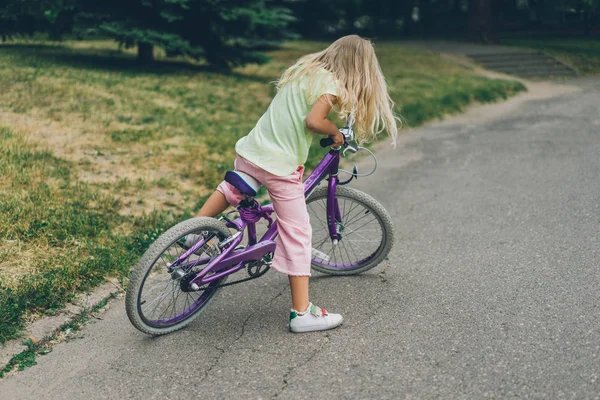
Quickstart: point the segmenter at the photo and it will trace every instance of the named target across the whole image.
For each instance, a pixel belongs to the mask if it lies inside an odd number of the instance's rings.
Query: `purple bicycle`
[[[260,183],[250,176],[238,171],[228,171],[224,178],[245,196],[236,211],[240,215],[232,220],[225,215],[218,219],[203,217],[192,218],[175,225],[159,237],[147,250],[131,274],[126,297],[126,310],[131,323],[142,332],[153,335],[170,333],[186,326],[208,305],[220,288],[260,277],[268,271],[276,246],[277,222],[272,219],[274,210],[271,204],[261,206],[255,199]],[[313,231],[311,268],[322,273],[334,275],[354,275],[373,268],[386,258],[394,242],[394,229],[390,216],[379,202],[361,191],[343,186],[358,176],[366,176],[373,173],[359,175],[355,166],[348,181],[340,182],[338,178],[340,155],[365,149],[375,158],[372,152],[353,143],[352,121],[341,130],[345,138],[345,146],[329,151],[304,183],[306,200]],[[257,240],[257,221],[266,220],[268,225],[266,232]],[[243,269],[248,275],[233,282],[226,282],[229,276]],[[332,145],[331,139],[321,139],[321,147]],[[317,187],[326,178],[327,186]],[[243,243],[245,230],[248,239]]]

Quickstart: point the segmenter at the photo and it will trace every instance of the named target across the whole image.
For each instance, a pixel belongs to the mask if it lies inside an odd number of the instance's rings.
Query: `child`
[[[332,138],[334,147],[344,145],[344,138],[334,123],[326,118],[333,105],[342,119],[352,113],[355,119],[354,131],[359,142],[371,139],[385,129],[394,141],[397,131],[396,118],[393,112],[393,103],[388,94],[386,84],[371,42],[354,35],[340,38],[323,51],[305,56],[284,72],[277,85],[278,91],[267,110],[250,133],[236,143],[235,169],[249,174],[266,186],[276,213],[279,237],[272,265],[273,268],[288,275],[291,289],[292,305],[289,327],[292,332],[304,332],[330,329],[339,326],[343,320],[342,315],[329,313],[309,302],[309,282],[311,262],[311,227],[304,196],[302,177],[313,134],[326,135]],[[199,211],[198,216],[215,217],[231,204],[237,206],[242,198],[241,194],[227,182],[222,182]]]

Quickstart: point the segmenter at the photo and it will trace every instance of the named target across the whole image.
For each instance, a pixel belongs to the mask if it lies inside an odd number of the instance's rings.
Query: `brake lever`
[[[353,154],[357,153],[360,150],[356,147],[351,145],[347,145],[343,151],[342,154],[345,158],[346,154],[347,151],[348,153],[348,151]]]

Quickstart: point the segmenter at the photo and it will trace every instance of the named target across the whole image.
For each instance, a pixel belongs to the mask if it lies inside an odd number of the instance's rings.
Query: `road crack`
[[[286,391],[288,386],[288,377],[296,370],[306,365],[311,362],[314,357],[322,351],[325,346],[329,343],[329,333],[324,339],[320,346],[314,351],[312,353],[305,361],[297,365],[292,367],[288,367],[288,371],[282,376],[283,384],[278,393],[277,393],[270,399],[277,399],[279,395]]]
[[[238,342],[244,335],[246,331],[247,325],[251,318],[261,310],[256,310],[248,315],[243,322],[241,332],[226,348],[222,348],[215,345],[212,346],[221,353],[216,357],[214,358],[214,362],[210,364],[208,368],[204,373],[204,378],[208,377],[209,373],[217,366],[224,355]],[[279,293],[274,296],[264,304],[269,305],[278,298],[283,295],[287,287],[281,289]]]

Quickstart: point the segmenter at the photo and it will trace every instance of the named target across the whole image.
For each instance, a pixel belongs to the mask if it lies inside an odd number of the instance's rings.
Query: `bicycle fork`
[[[340,226],[342,221],[338,201],[336,197],[336,190],[338,182],[338,178],[337,175],[331,175],[328,180],[327,210],[327,215],[328,229],[333,246],[336,246],[341,238]]]

